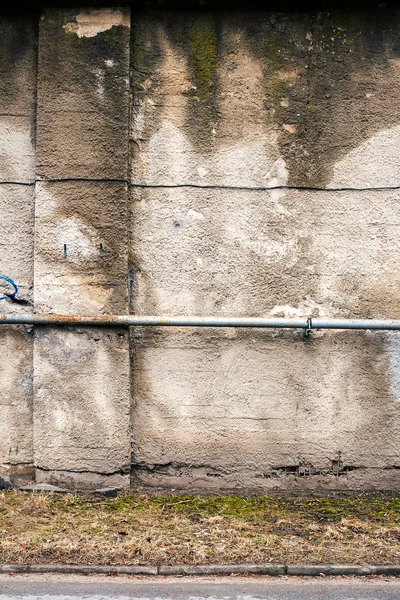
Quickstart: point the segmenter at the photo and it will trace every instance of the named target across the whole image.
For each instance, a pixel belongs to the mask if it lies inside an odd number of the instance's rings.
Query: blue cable
[[[3,280],[10,284],[14,289],[14,291],[13,292],[9,294],[4,296],[0,296],[0,300],[4,300],[10,298],[15,298],[15,297],[18,292],[18,287],[16,283],[10,278],[8,276],[2,275],[0,273],[0,280]]]

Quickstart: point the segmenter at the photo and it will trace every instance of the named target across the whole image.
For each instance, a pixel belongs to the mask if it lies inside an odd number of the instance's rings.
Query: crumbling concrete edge
[[[1,564],[0,573],[19,573],[23,574],[36,573],[81,574],[104,574],[113,575],[124,574],[128,575],[169,576],[180,576],[184,575],[191,576],[214,575],[246,575],[250,574],[276,576],[280,575],[301,576],[338,576],[345,575],[364,576],[373,575],[400,576],[400,564],[396,565],[297,565],[263,564],[215,565],[161,565],[157,566],[137,565],[126,566],[39,564],[34,565],[14,564]]]

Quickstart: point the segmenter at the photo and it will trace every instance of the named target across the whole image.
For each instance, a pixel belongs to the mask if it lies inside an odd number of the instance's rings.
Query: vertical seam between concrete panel
[[[129,182],[131,178],[131,165],[130,138],[132,111],[133,96],[132,91],[132,76],[131,72],[132,68],[132,8],[129,6],[129,19],[130,23],[129,40],[128,83],[128,112],[127,135],[127,163],[126,180]],[[129,403],[130,407],[129,424],[129,448],[128,452],[129,460],[129,479],[131,484],[131,477],[133,426],[134,416],[133,393],[133,341],[131,337],[131,327],[128,330],[128,349],[129,371]],[[130,188],[127,182],[126,188],[127,198],[126,213],[127,233],[126,237],[127,251],[127,271],[126,275],[127,289],[127,311],[129,315],[131,311],[131,307],[130,268],[130,240],[131,236],[130,217]]]
[[[132,19],[133,11],[131,6],[130,11],[130,25],[129,48],[129,99],[128,122],[128,137],[127,141],[128,147],[127,176],[127,182],[131,181],[132,176],[133,158],[131,152],[131,130],[133,114],[133,65],[132,61],[133,43],[133,26]],[[132,454],[135,411],[134,398],[134,338],[132,334],[132,328],[128,328],[129,357],[129,373],[130,395],[130,425],[129,448],[129,462],[130,484],[132,487]],[[128,295],[128,314],[133,313],[134,306],[132,302],[131,293],[132,293],[130,276],[131,270],[131,236],[132,232],[131,225],[131,191],[129,185],[127,187],[127,273]]]
[[[37,177],[37,133],[38,111],[38,92],[39,70],[40,29],[40,21],[42,13],[41,9],[37,15],[36,30],[37,34],[36,53],[36,70],[35,93],[34,124],[34,156],[35,166],[34,164],[35,181],[33,189],[33,246],[32,250],[33,254],[33,271],[32,276],[33,286],[32,295],[33,309],[35,309],[35,304],[36,300],[35,295],[35,256],[36,234],[36,199]],[[34,343],[36,332],[35,327],[32,332],[32,432],[33,462],[34,467],[36,467],[35,454],[35,421],[34,416],[35,388],[35,343]]]
[[[41,43],[40,28],[40,23],[44,9],[40,9],[37,21],[37,35],[36,58],[35,114],[35,171],[34,194],[34,218],[33,241],[33,291],[32,295],[33,299],[33,310],[35,311],[36,300],[35,269],[36,262],[35,258],[36,254],[36,236],[37,188],[38,184],[37,167],[37,139],[38,125],[39,74],[40,48]],[[35,428],[34,407],[36,396],[35,359],[35,354],[36,350],[35,346],[36,328],[33,328],[32,341],[33,346],[32,353],[32,359],[33,363],[32,368],[32,427],[33,449],[33,464],[35,468],[35,481],[36,479],[36,467]]]

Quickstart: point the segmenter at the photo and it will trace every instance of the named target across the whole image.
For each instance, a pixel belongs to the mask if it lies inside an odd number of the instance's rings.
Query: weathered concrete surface
[[[132,179],[151,184],[212,184],[242,186],[291,185],[330,187],[398,186],[400,83],[398,67],[398,15],[382,12],[371,14],[330,15],[198,13],[178,18],[167,13],[148,13],[135,25],[133,41]],[[286,492],[400,490],[400,405],[399,348],[397,335],[373,333],[318,333],[306,344],[294,332],[162,330],[137,332],[134,341],[133,391],[135,399],[133,485],[179,488],[262,490]],[[400,191],[326,192],[281,189],[268,192],[177,188],[132,190],[130,267],[135,274],[134,310],[141,314],[263,315],[400,318],[397,265],[400,257],[398,230]]]
[[[114,9],[74,11],[55,9],[43,12],[40,22],[38,83],[37,158],[37,177],[54,182],[37,184],[36,189],[35,268],[35,309],[42,312],[92,314],[127,312],[127,185],[109,180],[126,178],[128,161],[129,57],[130,36],[129,11]],[[129,342],[127,331],[87,329],[83,331],[44,329],[36,331],[34,367],[35,371],[34,434],[37,481],[93,489],[105,485],[126,486],[129,482],[131,400],[130,395]],[[61,181],[67,178],[91,179],[95,181]]]
[[[128,332],[80,331],[80,332],[63,330],[54,330],[35,332],[35,380],[36,384],[35,403],[35,458],[37,466],[42,471],[37,477],[38,481],[66,483],[74,478],[74,473],[85,474],[86,486],[79,475],[80,487],[89,488],[100,483],[108,483],[109,475],[116,475],[110,484],[123,485],[123,475],[129,474],[130,392],[129,385]],[[66,473],[50,473],[53,471],[63,471]]]
[[[9,19],[3,16],[0,21],[0,180],[9,182],[32,181],[34,177],[35,163],[34,148],[35,124],[37,22],[32,18]],[[32,337],[27,328],[2,328],[0,333],[0,473],[9,473],[17,478],[31,472],[33,460],[32,422]],[[34,196],[32,188],[11,184],[0,186],[0,273],[8,276],[16,281],[20,291],[18,297],[24,300],[24,304],[16,304],[7,300],[0,301],[0,311],[4,313],[32,311],[33,283],[33,246]],[[0,282],[0,296],[12,291],[8,284]]]
[[[131,39],[129,10],[107,9],[46,10],[39,23],[39,55],[36,61],[37,25],[34,19],[0,20],[0,177],[2,181],[39,181],[35,187],[0,186],[0,271],[16,280],[24,304],[0,301],[4,311],[92,314],[118,313],[237,316],[306,316],[400,318],[399,283],[400,119],[400,13],[386,11],[295,13],[200,11],[195,13],[133,12]],[[29,329],[1,328],[0,400],[0,473],[27,474],[35,463],[37,481],[74,489],[128,486],[132,454],[132,485],[181,489],[259,491],[283,493],[400,491],[400,343],[397,333],[318,332],[305,344],[295,332],[163,329],[132,331],[109,329],[35,328],[34,358]],[[141,184],[218,184],[221,189],[132,189],[129,197],[125,178]],[[223,187],[279,186],[326,187],[261,191]],[[37,133],[35,162],[36,65],[37,69]]]

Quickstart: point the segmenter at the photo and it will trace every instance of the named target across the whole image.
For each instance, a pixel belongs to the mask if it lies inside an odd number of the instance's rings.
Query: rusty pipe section
[[[309,331],[317,329],[360,330],[400,330],[400,321],[369,319],[353,319],[303,318],[225,317],[194,317],[178,316],[174,317],[160,316],[116,315],[83,316],[79,315],[37,314],[28,315],[21,314],[2,314],[0,318],[0,324],[17,325],[27,325],[60,326],[64,325],[77,326],[133,327],[137,326],[182,327],[219,327],[282,328],[303,329]]]
[[[108,315],[92,316],[47,314],[43,315],[3,314],[0,318],[0,324],[51,325],[58,326],[62,325],[81,326],[117,326],[121,327],[140,326],[160,326],[197,327],[236,327],[271,328],[307,328],[307,318],[294,319],[276,318],[262,318],[244,317],[240,318],[224,317],[177,317],[122,315]]]

